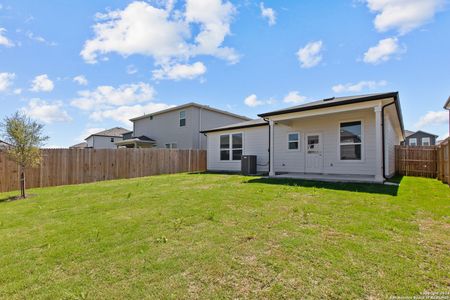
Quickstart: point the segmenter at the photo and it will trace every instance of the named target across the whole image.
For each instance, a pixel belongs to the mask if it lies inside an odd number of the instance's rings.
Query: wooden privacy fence
[[[400,146],[396,146],[395,150],[396,152],[396,173],[400,175],[411,176],[416,176],[432,178],[437,178],[437,148],[434,146],[422,146],[416,147]]]
[[[443,182],[443,183],[447,183],[450,184],[450,138],[447,138],[446,140],[439,144],[437,148],[438,166],[438,171],[437,178]]]
[[[42,154],[43,160],[39,167],[26,170],[26,187],[31,188],[86,183],[106,180],[130,178],[172,173],[206,171],[206,150],[153,149],[43,149]],[[0,151],[0,192],[17,190],[19,186],[19,175],[18,166],[7,158],[5,151]]]

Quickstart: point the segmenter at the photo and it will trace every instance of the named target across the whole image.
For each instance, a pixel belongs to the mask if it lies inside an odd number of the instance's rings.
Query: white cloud
[[[273,99],[265,100],[259,100],[255,94],[252,94],[244,99],[244,104],[250,107],[255,107],[268,104],[272,104],[276,102],[277,101]]]
[[[32,82],[32,85],[30,90],[34,92],[41,92],[39,91],[45,92],[49,92],[53,90],[54,89],[54,85],[53,81],[49,79],[47,74],[44,74],[36,76]]]
[[[283,102],[288,103],[295,104],[299,104],[305,102],[306,98],[305,96],[300,95],[298,91],[291,91],[284,97]]]
[[[267,8],[265,7],[263,2],[260,3],[261,16],[264,18],[266,18],[270,26],[272,26],[276,24],[276,15],[275,11],[271,8]]]
[[[172,80],[190,79],[194,79],[199,76],[205,74],[207,70],[205,66],[202,62],[197,62],[193,64],[179,64],[163,66],[161,69],[155,70],[153,72],[153,78],[159,80],[167,79]]]
[[[430,111],[425,114],[425,115],[421,117],[417,123],[416,122],[415,127],[419,129],[424,127],[428,125],[439,125],[448,124],[449,120],[449,115],[448,111]]]
[[[78,75],[73,78],[73,81],[79,84],[80,85],[88,85],[88,81],[84,75]]]
[[[101,121],[105,119],[111,119],[122,123],[126,125],[130,125],[129,119],[157,111],[173,107],[173,105],[169,105],[162,103],[148,103],[143,105],[139,104],[131,106],[122,106],[110,109],[92,112],[89,117],[95,121]]]
[[[210,55],[225,59],[232,63],[237,62],[239,58],[234,49],[222,46],[226,36],[230,35],[230,26],[235,10],[234,6],[228,1],[216,0],[186,0],[185,11],[173,10],[173,1],[169,1],[165,8],[159,8],[142,1],[134,1],[122,10],[111,11],[104,14],[97,14],[97,23],[93,26],[95,37],[85,42],[81,55],[87,63],[97,63],[99,55],[104,55],[111,52],[115,52],[125,56],[136,54],[151,56],[155,59],[157,65],[165,63],[184,62],[190,58],[199,55]]]
[[[32,32],[28,32],[26,35],[29,39],[37,42],[45,44],[49,46],[55,46],[58,44],[55,42],[51,42],[46,40],[44,37],[36,35]]]
[[[437,11],[441,9],[446,1],[443,0],[367,0],[367,5],[370,10],[377,14],[374,21],[375,28],[382,33],[392,29],[397,30],[400,34],[404,34],[417,28],[432,20]]]
[[[12,47],[14,46],[14,43],[5,36],[4,34],[6,31],[6,29],[4,28],[0,28],[0,44],[1,46]]]
[[[52,103],[47,102],[43,100],[35,98],[29,101],[27,106],[22,108],[22,112],[26,114],[30,117],[39,121],[46,123],[61,122],[65,122],[73,120],[63,108],[63,104],[60,100]]]
[[[376,46],[369,48],[367,52],[364,54],[364,58],[363,60],[365,63],[376,64],[390,60],[393,55],[399,55],[406,52],[406,48],[399,45],[397,38],[385,38],[387,39],[380,40]]]
[[[84,90],[78,92],[79,97],[71,101],[71,106],[72,105],[83,110],[102,109],[109,109],[114,106],[121,106],[144,102],[152,100],[155,94],[154,88],[145,83],[141,82],[140,83],[119,85],[118,87],[108,86],[99,86],[93,90]]]
[[[371,90],[386,86],[388,84],[386,80],[383,80],[379,81],[361,81],[357,83],[352,83],[333,85],[332,89],[335,93],[352,92],[359,92],[367,89]]]
[[[9,87],[13,84],[13,80],[15,79],[15,75],[16,74],[12,73],[2,72],[4,73],[0,73],[0,92],[2,92],[7,91]]]
[[[21,88],[18,88],[14,89],[13,93],[16,95],[20,95],[22,93],[22,89]]]
[[[128,65],[126,69],[127,74],[131,75],[137,73],[138,71],[137,67],[133,65]]]
[[[302,68],[309,68],[313,67],[317,65],[321,62],[322,58],[321,52],[323,44],[322,41],[314,41],[316,42],[312,42],[308,43],[305,47],[299,49],[297,53],[296,52],[297,56]]]

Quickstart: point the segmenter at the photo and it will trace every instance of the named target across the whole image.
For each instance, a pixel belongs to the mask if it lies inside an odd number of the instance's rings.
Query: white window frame
[[[165,148],[168,149],[178,149],[178,147],[177,143],[165,143]],[[175,144],[175,148],[174,146]],[[168,146],[170,147],[167,147]]]
[[[408,142],[408,146],[413,146],[417,146],[417,138],[410,138]],[[411,144],[413,143],[411,143],[414,139],[414,142],[415,140],[414,145]]]
[[[242,155],[244,155],[244,133],[242,132],[233,132],[235,133],[220,134],[219,137],[219,161],[222,162],[237,162],[241,160],[233,160],[233,150],[240,150],[242,151]],[[233,148],[233,143],[232,136],[237,134],[241,134],[242,138],[242,148]],[[229,147],[227,148],[221,148],[221,144],[220,141],[222,136],[228,136],[229,138]],[[229,151],[229,159],[227,160],[222,160],[221,157],[221,151],[224,151],[227,150]]]
[[[337,150],[338,156],[338,161],[344,163],[360,163],[365,162],[365,146],[364,148],[365,138],[364,130],[365,126],[364,121],[363,119],[355,119],[351,120],[343,120],[339,121],[338,128],[338,135],[337,144],[338,152]],[[353,122],[360,122],[361,124],[361,142],[359,143],[341,143],[341,125],[344,123],[350,123]],[[344,145],[358,145],[360,144],[361,146],[361,159],[353,160],[349,160],[341,159],[341,146]]]
[[[301,137],[300,132],[288,132],[286,136],[287,142],[286,146],[288,151],[300,151],[301,149]],[[298,144],[298,148],[296,149],[290,149],[289,147],[289,143],[291,142],[297,142]],[[291,134],[297,134],[297,140],[291,141],[289,139],[289,135]]]
[[[430,146],[431,144],[431,138],[429,137],[423,137],[422,136],[421,141],[422,146]],[[427,143],[427,145],[424,145],[425,140]]]
[[[179,127],[186,127],[187,121],[186,116],[186,112],[187,111],[183,110],[179,112]],[[184,125],[181,125],[181,120],[184,120]],[[181,117],[181,114],[184,113],[184,117]]]

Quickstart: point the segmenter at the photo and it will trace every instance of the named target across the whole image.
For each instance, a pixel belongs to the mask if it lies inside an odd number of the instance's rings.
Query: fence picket
[[[27,188],[43,187],[60,185],[85,183],[105,180],[138,177],[163,174],[177,173],[189,171],[197,172],[206,170],[206,150],[153,149],[106,149],[102,150],[90,149],[42,149],[42,161],[39,167],[26,170]],[[0,192],[18,190],[19,180],[19,173],[18,166],[9,160],[5,151],[0,151]]]

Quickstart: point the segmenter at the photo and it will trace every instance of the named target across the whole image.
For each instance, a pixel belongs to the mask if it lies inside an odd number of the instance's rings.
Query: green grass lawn
[[[26,200],[6,201],[14,193],[0,194],[0,298],[15,299],[44,298],[48,299],[233,298],[386,298],[393,295],[404,296],[418,295],[423,292],[449,292],[450,256],[449,188],[436,180],[404,177],[399,187],[361,184],[331,184],[303,181],[273,180],[233,175],[198,174],[179,174],[81,185],[29,190],[35,196]]]

